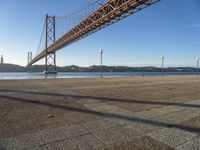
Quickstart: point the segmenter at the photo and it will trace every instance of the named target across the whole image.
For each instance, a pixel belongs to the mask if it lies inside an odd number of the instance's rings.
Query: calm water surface
[[[56,75],[49,75],[47,76],[42,73],[0,73],[0,80],[4,80],[19,79],[37,79],[54,78],[98,78],[100,77],[100,73],[84,73],[81,72],[77,73],[59,73]],[[126,77],[137,76],[141,76],[141,73],[139,72],[106,72],[102,74],[104,75],[102,76],[107,77]],[[165,76],[169,76],[186,75],[197,75],[197,73],[193,72],[168,72],[164,73]],[[146,72],[145,71],[144,76],[160,76],[164,74],[161,72]]]

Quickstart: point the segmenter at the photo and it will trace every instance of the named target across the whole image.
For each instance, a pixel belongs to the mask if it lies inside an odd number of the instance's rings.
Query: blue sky
[[[200,0],[161,0],[160,2],[146,9],[104,29],[67,47],[57,52],[57,64],[61,66],[69,65],[73,64],[83,66],[87,66],[99,63],[100,58],[99,53],[100,48],[104,48],[104,64],[109,65],[145,66],[151,66],[149,65],[159,66],[161,61],[160,55],[163,53],[166,57],[165,62],[166,66],[194,66],[196,57],[200,57]],[[27,61],[27,52],[31,51],[35,54],[39,41],[46,13],[53,15],[61,16],[71,12],[77,8],[82,4],[86,2],[85,0],[58,0],[32,0],[0,0],[0,54],[3,54],[6,63],[13,63],[21,65],[26,65]],[[43,64],[42,60],[36,64]]]

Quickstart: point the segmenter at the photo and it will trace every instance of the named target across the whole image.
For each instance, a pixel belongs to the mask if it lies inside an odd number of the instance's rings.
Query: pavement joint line
[[[75,143],[77,149],[81,149],[79,147],[79,145],[76,140],[72,139],[70,140],[74,143]]]
[[[46,142],[42,134],[41,135],[39,131],[40,136],[41,136],[44,143],[43,146],[44,144],[47,149],[48,149],[47,143]],[[42,146],[42,145],[41,144],[41,146]]]
[[[66,138],[66,140],[68,140],[74,138],[81,137],[86,135],[90,135],[92,133],[86,133],[79,135],[71,137],[72,138]]]
[[[79,145],[75,139],[74,141],[73,137],[71,140],[70,138],[71,142],[75,143],[76,147],[77,150],[81,149],[79,146]]]
[[[96,134],[92,132],[92,136],[93,134],[95,138],[103,144],[104,147],[106,144],[100,137],[99,138],[97,134],[96,136]]]
[[[97,135],[89,129],[86,127],[85,127],[91,134],[95,136],[95,138],[101,142],[101,144],[102,142],[104,146],[106,143],[104,143],[104,141],[99,138],[98,135]],[[102,120],[103,120],[103,119],[102,118]]]
[[[44,146],[48,149],[46,145],[47,144],[43,144],[36,146],[30,149],[33,150],[36,148]],[[28,148],[23,149],[26,150]]]
[[[91,131],[80,123],[79,124],[79,125],[86,129],[89,133],[93,133]]]
[[[91,133],[87,133],[83,135],[74,137],[71,139],[74,139],[78,137],[81,137],[85,135],[94,135],[94,138],[99,141],[104,145],[104,142],[100,140],[97,136],[97,135],[92,132]],[[77,144],[78,144],[78,143],[77,142]]]
[[[33,118],[33,122],[36,129],[38,128],[36,127],[38,127],[34,117]],[[30,117],[32,114],[31,115],[32,110],[31,108],[31,112],[29,112]]]

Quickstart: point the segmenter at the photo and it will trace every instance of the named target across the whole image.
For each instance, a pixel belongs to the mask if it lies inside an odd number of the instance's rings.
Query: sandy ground
[[[177,76],[175,77],[139,77],[117,78],[91,79],[57,79],[0,81],[0,149],[95,149],[183,149],[200,149],[200,140],[199,136],[200,130],[200,77],[194,76],[183,77]]]

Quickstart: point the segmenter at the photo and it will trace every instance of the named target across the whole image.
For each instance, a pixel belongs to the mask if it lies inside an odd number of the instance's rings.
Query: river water
[[[37,79],[54,78],[98,78],[100,77],[100,73],[83,72],[73,73],[59,73],[56,75],[45,75],[42,73],[8,73],[4,72],[6,73],[0,73],[0,80],[6,80],[23,79]],[[158,72],[146,72],[145,71],[144,76],[163,76],[161,75],[168,76],[186,75],[197,75],[197,73],[195,72],[164,72],[166,73]],[[141,73],[139,72],[105,72],[104,74],[103,72],[103,77],[126,77],[137,76],[141,76]]]

